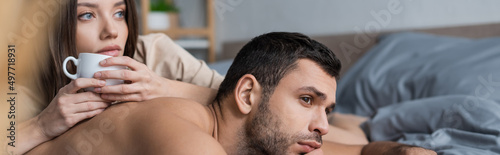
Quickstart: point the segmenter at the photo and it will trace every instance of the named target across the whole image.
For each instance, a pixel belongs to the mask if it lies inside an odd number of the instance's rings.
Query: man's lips
[[[107,46],[99,50],[97,53],[100,54],[116,57],[117,56],[119,56],[121,49],[118,45],[109,45],[111,46]]]
[[[316,141],[301,141],[297,143],[301,146],[301,150],[305,152],[310,152],[316,149],[319,149],[320,148],[322,144]]]

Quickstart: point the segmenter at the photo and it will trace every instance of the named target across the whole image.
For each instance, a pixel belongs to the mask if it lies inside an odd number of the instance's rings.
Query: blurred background
[[[299,32],[308,35],[324,44],[334,51],[342,62],[343,68],[341,74],[351,66],[367,51],[374,45],[381,34],[402,31],[411,31],[428,32],[432,34],[445,35],[472,38],[500,37],[500,0],[494,0],[341,0],[186,0],[134,0],[137,5],[141,35],[153,33],[165,33],[197,58],[208,62],[209,66],[216,70],[223,75],[242,46],[252,38],[268,32],[279,31]],[[16,44],[16,84],[28,87],[36,84],[34,78],[39,74],[35,64],[44,64],[41,58],[47,53],[41,52],[48,47],[41,42],[47,40],[47,29],[52,21],[47,17],[55,11],[54,7],[43,1],[15,0],[3,0],[0,4],[0,52],[0,80],[1,84],[0,105],[0,127],[5,130],[8,123],[6,117],[10,107],[4,99],[8,99],[7,70],[7,45]],[[23,104],[29,96],[37,95],[25,93],[23,97],[18,97],[17,105]],[[472,87],[465,90],[474,90]],[[477,86],[474,82],[471,86]],[[474,77],[472,81],[478,78]]]
[[[324,44],[335,52],[342,62],[343,67],[342,74],[367,51],[374,45],[378,36],[383,33],[410,30],[473,38],[481,38],[494,36],[500,33],[500,1],[496,0],[381,0],[373,1],[351,0],[317,0],[313,1],[295,0],[136,0],[141,35],[153,33],[165,33],[197,58],[206,61],[210,66],[224,76],[227,70],[236,54],[244,44],[254,37],[268,32],[279,31],[299,32],[308,35]],[[47,39],[48,28],[52,22],[50,16],[58,10],[55,1],[34,1],[2,1],[0,8],[0,35],[0,47],[4,47],[0,55],[1,65],[0,70],[1,92],[8,92],[7,82],[7,46],[15,43],[17,52],[16,57],[17,63],[16,84],[27,86],[36,85],[35,80],[31,79],[40,73],[35,64],[44,64],[41,58],[47,55],[44,51],[48,46],[42,43]],[[0,112],[7,113],[8,107],[1,107]],[[1,93],[2,98],[6,98],[5,93]]]
[[[494,0],[442,0],[438,1],[432,0],[378,0],[374,1],[352,0],[316,0],[312,1],[296,0],[166,0],[167,5],[172,5],[176,8],[175,12],[177,17],[170,19],[170,23],[177,24],[169,29],[187,28],[192,29],[176,34],[181,36],[175,36],[179,43],[198,58],[213,62],[227,60],[233,58],[241,44],[256,36],[267,32],[278,31],[289,31],[300,32],[315,37],[323,37],[331,35],[350,34],[365,32],[365,27],[369,27],[374,32],[378,31],[382,32],[398,30],[422,29],[483,24],[500,22],[500,1]],[[138,5],[150,4],[153,11],[160,0],[136,0]],[[200,30],[199,28],[208,28],[209,37],[201,35],[182,35],[185,34],[193,34]],[[212,37],[214,35],[213,43],[208,40],[203,42],[202,39]],[[155,32],[142,28],[142,34]],[[208,50],[213,47],[214,52],[212,59]],[[148,11],[140,10],[139,13],[148,14]],[[149,16],[141,15],[141,19]],[[385,15],[388,11],[390,16]],[[142,9],[147,7],[138,7]],[[153,22],[161,22],[157,20]]]

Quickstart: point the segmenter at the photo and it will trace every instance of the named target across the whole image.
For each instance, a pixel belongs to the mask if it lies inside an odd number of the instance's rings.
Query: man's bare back
[[[395,154],[427,153],[436,154],[425,149],[392,142],[376,142],[365,145],[347,145],[322,141],[322,137],[329,132],[327,113],[332,111],[335,101],[337,73],[340,69],[340,63],[332,52],[323,45],[301,34],[295,33],[276,32],[262,35],[255,38],[243,48],[237,56],[218,92],[215,103],[207,106],[188,100],[169,98],[160,98],[140,103],[126,103],[113,106],[97,116],[75,127],[59,137],[36,148],[28,153],[41,154],[203,154],[271,154],[322,154],[380,154],[391,153]]]
[[[87,121],[81,123],[55,139],[42,144],[27,153],[42,154],[157,154],[166,153],[179,154],[177,153],[188,154],[194,153],[196,154],[212,152],[213,153],[223,153],[223,149],[217,141],[212,137],[214,126],[214,117],[209,107],[200,104],[193,101],[175,98],[160,98],[142,102],[132,102],[120,104],[112,106],[99,115]]]

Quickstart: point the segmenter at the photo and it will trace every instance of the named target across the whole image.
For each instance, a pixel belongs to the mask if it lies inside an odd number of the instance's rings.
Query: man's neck
[[[208,105],[209,108],[212,114],[212,115],[214,122],[213,126],[212,137],[216,139],[217,141],[219,140],[218,131],[218,121],[217,119],[221,117],[217,117],[217,113],[215,109],[216,109],[215,106],[216,106],[215,103],[211,103],[213,104]]]
[[[235,117],[235,110],[234,103],[227,99],[220,101],[223,103],[218,104],[217,101],[208,106],[212,112],[213,111],[215,118],[216,116],[214,127],[213,135],[216,140],[222,145],[227,154],[237,154],[238,149],[237,149],[241,139],[243,138],[239,132],[243,131],[244,127],[244,122],[242,119]]]

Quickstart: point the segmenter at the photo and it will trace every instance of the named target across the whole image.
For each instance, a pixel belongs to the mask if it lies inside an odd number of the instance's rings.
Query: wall
[[[388,10],[388,4],[395,6],[400,2],[399,6],[400,12],[391,13],[390,20],[380,20],[383,21],[390,21],[385,25],[379,23],[382,30],[437,27],[461,25],[467,25],[483,23],[500,22],[500,1],[496,0],[443,0],[439,1],[433,0],[373,0],[369,1],[363,0],[317,0],[313,1],[297,0],[217,0],[217,4],[225,7],[216,7],[217,15],[217,37],[219,42],[247,40],[255,36],[266,32],[275,31],[296,31],[311,35],[341,34],[348,33],[355,33],[356,28],[362,30],[373,21],[378,22],[371,12],[373,11],[377,14],[383,10]],[[231,5],[231,1],[236,5]]]
[[[308,35],[321,35],[354,33],[358,31],[368,31],[438,27],[453,26],[500,22],[500,1],[495,0],[373,0],[279,0],[215,0],[216,18],[216,31],[219,51],[222,43],[226,42],[248,40],[260,34],[273,31],[295,31],[304,33]],[[204,5],[203,0],[176,0],[176,4],[182,8],[186,8],[182,14],[189,18],[182,24],[189,25],[199,25],[204,23],[204,19],[197,17],[192,14],[200,14],[203,10],[199,7],[192,8],[196,5]]]

